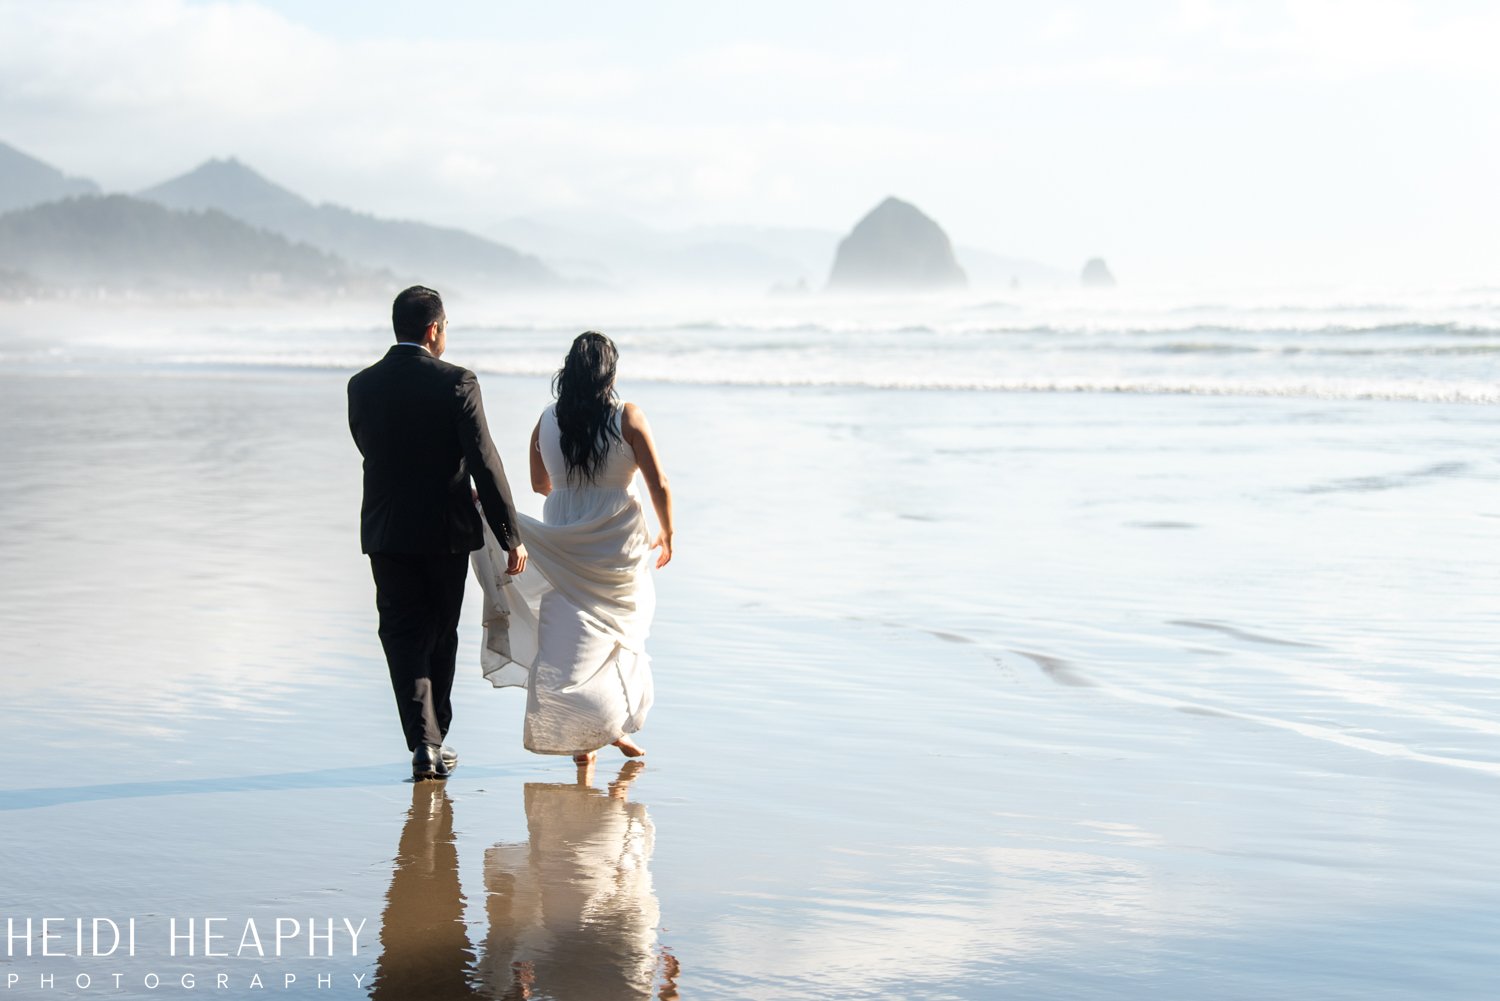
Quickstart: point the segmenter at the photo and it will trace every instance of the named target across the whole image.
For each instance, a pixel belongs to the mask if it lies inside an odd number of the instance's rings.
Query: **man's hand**
[[[525,569],[527,562],[527,553],[524,545],[518,545],[507,552],[507,564],[506,571],[507,575],[517,575]]]

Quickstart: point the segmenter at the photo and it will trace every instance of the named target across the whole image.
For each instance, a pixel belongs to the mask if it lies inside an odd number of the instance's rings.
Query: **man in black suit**
[[[476,492],[491,530],[508,554],[507,573],[518,574],[526,564],[506,476],[487,428],[478,384],[472,371],[439,360],[446,346],[446,316],[439,293],[419,285],[399,293],[392,307],[396,342],[381,360],[352,377],[348,385],[349,425],[363,458],[362,551],[369,555],[376,588],[380,635],[416,778],[446,778],[458,756],[443,744],[451,721],[450,692],[455,673],[458,623],[470,552],[483,546],[481,520],[472,500]]]

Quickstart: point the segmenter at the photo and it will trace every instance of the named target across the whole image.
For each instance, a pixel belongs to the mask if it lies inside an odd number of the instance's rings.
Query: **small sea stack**
[[[913,205],[889,196],[867,214],[839,244],[826,291],[844,293],[935,291],[968,287],[967,276],[957,262],[950,239],[937,223]]]
[[[1116,286],[1116,281],[1103,258],[1090,258],[1083,267],[1080,280],[1083,287],[1090,288],[1112,288]]]

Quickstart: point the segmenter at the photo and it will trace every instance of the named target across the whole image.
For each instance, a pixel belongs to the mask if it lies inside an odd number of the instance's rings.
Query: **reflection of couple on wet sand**
[[[436,1001],[464,998],[522,999],[531,997],[586,1001],[676,998],[677,960],[657,943],[658,907],[648,871],[655,833],[644,806],[627,800],[627,788],[644,764],[631,760],[604,792],[592,786],[593,768],[580,768],[577,783],[527,783],[524,792],[529,838],[525,844],[498,844],[486,850],[484,870],[488,932],[477,957],[464,922],[451,801],[443,784],[427,782],[414,784],[412,805],[401,838],[381,926],[381,950],[371,988],[371,998]]]
[[[392,313],[396,342],[382,359],[348,382],[349,427],[363,458],[362,549],[370,557],[382,643],[416,779],[446,778],[458,757],[445,743],[449,730],[459,614],[470,557],[485,593],[483,672],[496,686],[526,686],[524,745],[535,753],[572,755],[578,765],[590,764],[599,748],[612,744],[630,758],[645,753],[628,736],[641,728],[652,703],[652,678],[644,644],[655,607],[651,568],[665,566],[673,552],[672,498],[645,415],[615,395],[616,346],[592,330],[576,337],[553,384],[556,402],[542,413],[530,437],[530,471],[533,490],[547,497],[541,521],[516,512],[499,455],[489,434],[475,374],[440,360],[446,346],[447,317],[439,293],[418,285],[397,295]],[[661,528],[653,537],[632,482],[640,470]]]

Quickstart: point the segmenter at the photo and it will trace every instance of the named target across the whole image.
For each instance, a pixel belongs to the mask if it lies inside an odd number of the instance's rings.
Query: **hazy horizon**
[[[172,178],[213,157],[235,157],[310,200],[489,233],[509,217],[614,214],[666,229],[726,224],[847,231],[887,194],[911,201],[940,223],[955,243],[1072,270],[1100,255],[1128,286],[1392,285],[1406,288],[1495,284],[1500,206],[1490,181],[1500,163],[1495,117],[1500,73],[1486,52],[1500,15],[1480,5],[1152,3],[1124,12],[1097,1],[1037,11],[1012,3],[972,12],[960,4],[802,7],[773,2],[751,13],[660,5],[647,12],[494,9],[482,3],[454,3],[435,13],[407,4],[70,0],[45,6],[0,0],[0,138],[66,171],[127,193]]]

